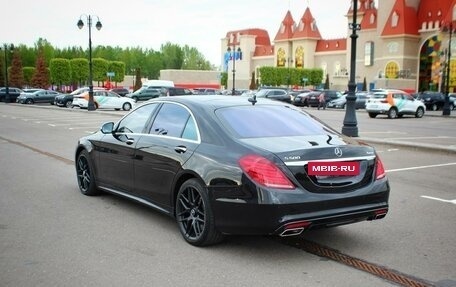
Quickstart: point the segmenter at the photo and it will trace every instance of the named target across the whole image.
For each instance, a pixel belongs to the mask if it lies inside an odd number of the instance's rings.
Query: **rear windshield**
[[[275,137],[320,135],[330,133],[335,134],[336,132],[325,126],[307,114],[303,112],[293,108],[282,106],[243,106],[241,107],[230,107],[218,109],[215,113],[223,123],[236,137],[241,139],[248,138]]]

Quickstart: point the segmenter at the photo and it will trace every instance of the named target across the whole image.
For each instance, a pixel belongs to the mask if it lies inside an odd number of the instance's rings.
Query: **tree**
[[[11,66],[9,74],[9,85],[13,87],[22,88],[24,84],[24,78],[23,73],[21,56],[20,55],[19,50],[15,49],[14,48],[13,56],[11,64]]]
[[[228,74],[227,72],[223,72],[221,73],[220,82],[221,86],[226,87],[227,87],[228,79]]]
[[[324,89],[330,89],[329,76],[329,74],[326,74],[326,78],[325,82]]]
[[[39,53],[36,64],[36,69],[31,81],[33,87],[46,89],[49,88],[50,84],[50,80],[49,71],[46,66],[44,56],[44,50],[40,50]]]
[[[4,65],[5,67],[4,61],[4,57],[1,57],[0,55],[0,86],[4,86],[6,85],[5,78],[5,74],[4,72],[5,70]],[[4,52],[0,50],[0,53],[2,53]]]
[[[77,88],[77,86],[81,86],[83,83],[87,83],[88,81],[89,69],[89,62],[87,59],[83,58],[75,58],[70,60],[71,76],[71,81],[73,84],[73,89]]]
[[[109,66],[109,62],[107,60],[100,58],[94,58],[93,60],[92,58],[93,70],[93,80],[95,81],[104,82],[107,78],[107,74]]]
[[[161,52],[163,55],[163,60],[165,65],[165,69],[181,69],[183,65],[184,55],[182,48],[179,45],[168,42],[167,43],[161,46]]]
[[[114,72],[114,77],[111,78],[111,81],[116,82],[122,82],[125,76],[125,63],[118,61],[110,61],[108,67],[109,72]]]
[[[32,82],[31,80],[35,72],[36,68],[34,67],[24,67],[23,70],[24,82],[25,86],[32,86]]]
[[[141,74],[141,70],[140,68],[136,68],[135,71],[135,80],[134,91],[135,91],[141,88],[142,87]]]
[[[50,61],[50,65],[49,67],[50,71],[51,81],[52,84],[56,84],[60,86],[65,85],[67,85],[71,83],[71,74],[70,61],[67,59],[59,58],[55,58]]]
[[[252,72],[251,83],[250,81],[249,89],[251,90],[255,90],[257,89],[256,85],[255,76],[255,72]]]

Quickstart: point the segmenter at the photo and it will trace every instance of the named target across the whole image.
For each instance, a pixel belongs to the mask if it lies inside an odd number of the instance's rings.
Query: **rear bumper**
[[[279,235],[284,235],[287,229],[292,229],[302,222],[305,230],[322,228],[354,223],[361,221],[379,219],[385,216],[388,210],[389,186],[386,181],[375,188],[376,192],[359,193],[355,196],[340,197],[331,199],[329,195],[314,195],[314,197],[319,197],[319,200],[308,198],[305,202],[282,204],[266,204],[244,203],[222,199],[218,199],[212,200],[212,207],[216,225],[219,231],[226,234]]]

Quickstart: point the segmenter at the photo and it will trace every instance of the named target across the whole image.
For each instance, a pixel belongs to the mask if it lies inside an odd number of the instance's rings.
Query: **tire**
[[[82,150],[79,154],[76,161],[76,169],[78,185],[81,193],[88,196],[98,195],[99,191],[97,190],[93,172],[93,166],[90,159],[88,152],[86,150]]]
[[[449,107],[451,109],[449,110],[454,110],[454,104],[451,103]]]
[[[372,118],[377,118],[375,117],[379,114],[373,113],[368,113],[369,117]]]
[[[223,240],[223,235],[216,229],[212,212],[206,188],[197,179],[188,179],[180,188],[176,200],[176,220],[180,231],[185,240],[190,244],[196,246],[205,246],[217,243]]]
[[[438,108],[437,104],[433,104],[431,107],[432,112],[433,111],[437,111],[438,109]]]
[[[132,99],[136,102],[138,102],[138,97],[134,96],[136,97],[132,97]]]
[[[388,118],[393,119],[397,117],[398,116],[398,112],[396,108],[392,107],[394,108],[390,108],[390,110],[388,112]]]
[[[26,99],[25,102],[25,104],[33,104],[34,103],[33,99]]]
[[[66,108],[72,108],[72,101],[66,101],[64,105]]]
[[[424,109],[421,107],[420,107],[416,110],[415,117],[418,118],[422,118],[424,115]]]
[[[129,103],[124,103],[122,107],[123,110],[125,111],[129,111],[132,107],[133,106]]]

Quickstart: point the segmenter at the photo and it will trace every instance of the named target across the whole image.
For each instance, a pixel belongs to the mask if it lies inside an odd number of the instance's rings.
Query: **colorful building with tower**
[[[447,64],[450,71],[448,78],[451,92],[456,86],[456,63],[451,56],[456,56],[456,40],[450,41],[456,26],[456,0],[380,0],[377,8],[373,0],[358,0],[357,21],[362,28],[357,32],[356,83],[362,83],[365,78],[370,88],[397,88],[412,91],[441,90]],[[353,22],[353,0],[346,12],[347,23],[339,23],[347,26],[347,37],[338,39],[324,39],[318,28],[318,19],[314,18],[311,9],[307,7],[298,19],[290,10],[286,12],[272,41],[267,31],[260,28],[250,28],[228,32],[221,40],[221,65],[228,74],[228,89],[232,89],[233,64],[235,72],[235,88],[249,88],[253,72],[256,79],[262,79],[258,69],[263,66],[298,68],[320,68],[329,76],[331,89],[346,90],[350,72],[351,30],[348,25]],[[227,49],[237,52],[239,56],[227,57]]]

